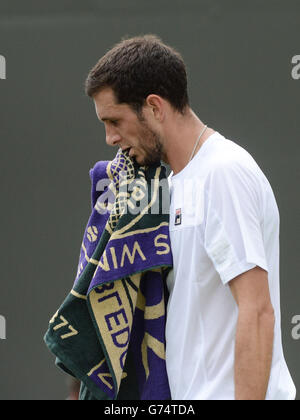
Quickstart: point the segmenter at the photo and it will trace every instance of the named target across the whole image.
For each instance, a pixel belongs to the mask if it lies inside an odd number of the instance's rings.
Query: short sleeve
[[[205,184],[205,207],[204,230],[204,243],[205,249],[223,283],[226,284],[235,277],[257,266],[268,271],[263,240],[262,225],[263,212],[262,207],[262,197],[258,172],[235,161],[218,164],[210,173]]]

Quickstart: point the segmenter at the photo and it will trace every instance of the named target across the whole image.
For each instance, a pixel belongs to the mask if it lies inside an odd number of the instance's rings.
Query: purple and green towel
[[[81,249],[76,279],[72,289],[59,309],[50,321],[49,328],[44,339],[48,347],[56,357],[56,364],[65,371],[81,381],[81,399],[121,399],[166,400],[170,399],[170,394],[165,361],[165,331],[167,296],[166,277],[173,264],[169,236],[169,213],[163,209],[162,190],[167,187],[166,169],[160,165],[148,167],[139,166],[125,153],[119,150],[114,161],[99,161],[90,172],[92,184],[92,212],[85,231]]]

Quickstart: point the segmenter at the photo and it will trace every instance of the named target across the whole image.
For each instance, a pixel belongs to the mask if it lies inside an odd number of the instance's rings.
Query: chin
[[[145,166],[145,161],[146,159],[140,156],[133,155],[135,156],[131,157],[141,166]]]
[[[168,160],[164,155],[161,160],[162,160],[162,162],[168,165],[169,165],[169,161]]]
[[[142,160],[138,157],[134,156],[133,156],[132,159],[138,163],[140,165],[141,165],[144,163],[140,161]]]
[[[160,163],[162,162],[160,160],[156,160],[154,161],[152,157],[142,156],[134,156],[135,161],[141,166],[149,166],[156,165]]]

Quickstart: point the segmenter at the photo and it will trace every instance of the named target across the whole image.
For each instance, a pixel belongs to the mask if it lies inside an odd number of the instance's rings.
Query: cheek
[[[129,142],[131,145],[135,145],[139,143],[139,138],[140,138],[138,130],[134,127],[130,126],[126,126],[128,127],[124,127],[120,128],[120,134],[123,138],[124,140]]]

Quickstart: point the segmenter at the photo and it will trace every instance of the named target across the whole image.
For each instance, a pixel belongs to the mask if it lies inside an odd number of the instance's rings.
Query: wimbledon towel
[[[119,150],[114,160],[109,162],[98,161],[90,173],[92,184],[92,212],[85,231],[81,249],[76,279],[71,291],[52,319],[44,339],[48,347],[57,357],[56,364],[68,373],[81,380],[83,389],[82,399],[133,399],[133,389],[139,390],[134,399],[149,399],[158,400],[171,399],[165,364],[165,330],[167,295],[166,276],[173,265],[169,236],[169,212],[163,208],[165,191],[168,187],[165,169],[162,165],[147,167],[141,167],[131,160],[127,153]]]

